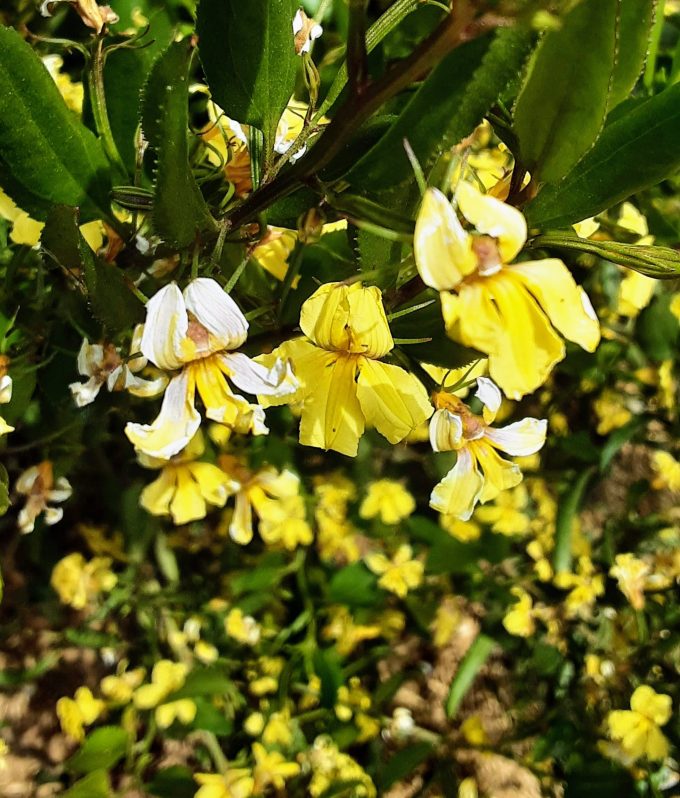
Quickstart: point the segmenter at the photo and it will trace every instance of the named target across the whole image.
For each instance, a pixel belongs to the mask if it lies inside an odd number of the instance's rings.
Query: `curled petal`
[[[234,301],[215,280],[208,278],[197,278],[188,285],[184,292],[184,297],[187,309],[196,319],[216,340],[210,344],[211,351],[217,351],[221,349],[233,350],[239,347],[247,339],[248,323],[240,309]]]
[[[4,374],[0,379],[0,404],[6,404],[10,402],[12,397],[13,383],[11,376]]]
[[[430,497],[430,506],[442,514],[452,515],[458,519],[464,521],[469,519],[480,496],[484,485],[484,479],[477,469],[474,459],[468,449],[464,448],[459,451],[457,461],[453,469],[434,488]]]
[[[503,263],[510,263],[523,247],[527,236],[527,229],[526,222],[522,213],[514,207],[491,196],[482,194],[474,185],[462,181],[458,186],[456,192],[456,199],[463,215],[475,228],[479,232],[497,239],[499,250]]]
[[[414,238],[414,256],[419,273],[426,285],[439,290],[447,290],[455,288],[465,276],[472,273],[477,265],[477,260],[472,248],[472,237],[464,230],[450,202],[440,190],[433,188],[427,188],[417,217]]]
[[[432,415],[433,409],[426,390],[420,381],[414,376],[400,367],[361,357],[359,364],[359,373],[356,390],[361,410],[367,423],[373,426],[391,443],[396,443],[402,440],[418,426]]]
[[[186,338],[188,329],[188,317],[182,293],[175,283],[171,283],[158,291],[148,302],[146,320],[140,344],[142,354],[160,368],[174,370],[181,367],[184,363],[183,342]]]
[[[102,380],[94,376],[83,383],[76,382],[69,385],[74,401],[77,407],[83,407],[93,402],[97,396],[103,384]]]
[[[297,391],[299,384],[294,375],[289,361],[277,358],[269,369],[241,353],[230,353],[219,356],[225,372],[234,384],[240,389],[254,395],[289,396]]]
[[[121,389],[126,390],[130,393],[135,396],[146,398],[152,398],[160,395],[166,388],[169,381],[167,375],[161,374],[152,380],[142,378],[133,373],[128,367],[124,366],[122,370],[123,382]],[[111,376],[107,382],[109,390],[113,390]],[[114,380],[113,385],[116,385]]]
[[[547,430],[547,421],[533,418],[527,418],[500,428],[487,428],[485,436],[495,447],[512,456],[527,456],[533,454],[541,449],[545,442]]]
[[[484,377],[477,378],[477,389],[475,396],[482,402],[484,419],[486,423],[491,423],[494,419],[502,403],[502,395],[500,391],[493,381]]]
[[[87,339],[83,339],[77,358],[77,365],[78,373],[83,376],[90,377],[94,376],[100,369],[103,364],[104,358],[104,349],[102,345],[98,344],[90,344]]]
[[[460,416],[456,415],[445,409],[439,409],[434,412],[431,418],[429,426],[429,433],[430,441],[433,451],[440,452],[456,450],[460,449],[463,442],[463,425]]]
[[[189,369],[185,369],[171,380],[166,390],[159,414],[151,425],[128,423],[124,432],[137,449],[151,456],[166,460],[181,451],[189,442],[200,426],[200,416],[194,406],[195,384]]]

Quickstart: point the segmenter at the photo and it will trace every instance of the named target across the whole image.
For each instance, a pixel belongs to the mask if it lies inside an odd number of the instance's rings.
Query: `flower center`
[[[473,237],[472,247],[478,262],[478,274],[482,276],[488,276],[498,272],[502,267],[502,260],[499,251],[496,239],[489,236],[482,235]]]

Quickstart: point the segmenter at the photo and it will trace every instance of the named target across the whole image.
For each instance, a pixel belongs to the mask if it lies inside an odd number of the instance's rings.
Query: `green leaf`
[[[91,773],[82,779],[76,782],[72,787],[62,794],[62,798],[110,798],[111,794],[111,788],[108,774],[104,770],[99,770]]]
[[[314,653],[314,666],[315,672],[319,677],[321,682],[320,691],[320,702],[323,707],[331,708],[335,705],[337,698],[337,691],[344,681],[338,652],[333,648],[317,649]]]
[[[616,56],[617,15],[619,0],[583,0],[563,18],[560,28],[546,33],[533,59],[528,76],[517,100],[514,117],[514,128],[518,137],[522,163],[531,173],[536,182],[554,182],[568,172],[595,141],[604,124],[609,100],[609,87]]]
[[[107,726],[96,729],[88,735],[80,749],[66,763],[70,770],[80,773],[90,773],[94,771],[111,769],[124,755],[129,741],[129,735],[125,730],[117,726]]]
[[[328,590],[328,598],[331,603],[346,604],[353,606],[371,606],[377,601],[378,593],[376,586],[376,576],[361,563],[353,563],[335,572],[330,582]]]
[[[472,685],[476,677],[488,658],[497,642],[485,635],[480,634],[475,639],[465,655],[452,681],[446,703],[446,713],[449,718],[454,717],[463,699]]]
[[[0,157],[3,169],[3,186],[25,210],[44,220],[50,207],[60,203],[79,207],[84,221],[96,218],[106,218],[110,215],[108,195],[110,188],[109,166],[99,141],[68,108],[48,72],[29,44],[13,29],[0,26]]]
[[[624,426],[617,429],[609,436],[600,453],[600,472],[605,471],[613,459],[625,443],[627,443],[644,425],[644,419],[640,418],[634,418]]]
[[[412,178],[413,171],[404,149],[404,138],[407,140],[424,169],[431,167],[438,156],[469,134],[482,120],[483,116],[521,68],[529,51],[531,40],[526,32],[518,28],[504,29],[494,35],[473,40],[455,49],[431,72],[386,134],[358,162],[345,177],[352,186],[374,191],[394,186]]]
[[[198,8],[196,29],[199,37],[199,54],[213,99],[233,119],[259,128],[264,134],[266,152],[270,154],[273,150],[278,122],[294,90],[298,58],[295,52],[292,24],[298,5],[294,0],[207,0],[201,0]]]
[[[432,744],[424,742],[410,744],[393,755],[381,770],[379,782],[381,790],[386,790],[396,782],[404,780],[417,767],[428,759],[434,751]]]
[[[678,350],[678,340],[680,331],[676,317],[670,312],[670,305],[673,295],[669,292],[664,292],[659,294],[639,316],[637,324],[637,333],[644,350],[650,358],[658,362],[675,358]]]
[[[168,697],[168,702],[185,698],[192,698],[198,696],[219,696],[230,692],[233,688],[233,683],[227,676],[225,671],[218,667],[196,668],[189,673],[183,686]]]
[[[633,194],[657,183],[674,173],[680,165],[680,148],[678,144],[678,131],[680,127],[680,83],[668,88],[658,95],[635,107],[606,127],[596,144],[560,182],[543,188],[538,195],[524,210],[531,227],[554,228],[564,227],[601,212],[624,200]]]
[[[193,49],[192,39],[187,38],[180,42],[173,42],[155,62],[143,90],[142,111],[142,128],[146,138],[156,154],[154,201],[152,216],[154,229],[166,242],[179,248],[189,246],[201,232],[215,229],[215,224],[190,168],[188,140],[188,96],[189,70]]]
[[[193,699],[197,709],[196,715],[190,726],[194,729],[198,729],[205,730],[217,735],[226,736],[230,735],[233,731],[233,721],[229,718],[207,698],[198,697]]]
[[[4,465],[0,464],[0,517],[5,515],[11,503],[9,497],[9,477],[6,469]],[[0,577],[0,600],[2,597],[2,583]]]
[[[159,798],[193,798],[196,792],[196,784],[194,780],[190,769],[182,766],[173,766],[158,771],[151,782],[145,786],[150,794]]]
[[[617,34],[617,53],[609,90],[608,112],[629,97],[643,69],[649,48],[651,35],[658,4],[657,0],[622,0],[619,4],[619,14]]]
[[[555,544],[553,552],[553,566],[555,573],[567,572],[571,569],[572,555],[572,541],[573,525],[582,503],[586,490],[595,470],[592,466],[582,472],[574,484],[562,497],[559,503],[555,526]]]

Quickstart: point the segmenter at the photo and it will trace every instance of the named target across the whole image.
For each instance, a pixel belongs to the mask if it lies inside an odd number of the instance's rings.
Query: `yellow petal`
[[[507,273],[518,279],[530,291],[555,327],[566,338],[590,352],[595,351],[600,339],[600,326],[589,299],[581,287],[577,285],[564,263],[557,259],[547,259],[540,261],[525,262],[511,266]]]
[[[197,390],[205,407],[207,417],[213,420],[231,427],[235,426],[240,415],[249,413],[250,409],[249,403],[242,397],[233,394],[223,373],[218,354],[214,356],[197,360],[185,368],[195,380]]]
[[[391,443],[396,443],[402,440],[421,423],[430,417],[433,411],[427,392],[421,382],[414,376],[400,367],[361,357],[359,364],[359,372],[356,389],[356,393],[363,414],[367,423],[373,426]]]
[[[185,465],[177,465],[176,469],[177,487],[173,498],[170,504],[170,510],[174,524],[179,525],[204,518],[207,511],[206,504],[199,487],[192,477],[189,467]]]
[[[669,741],[657,727],[652,727],[648,733],[646,743],[646,755],[649,760],[654,761],[660,761],[667,758],[669,751]]]
[[[482,491],[484,483],[483,477],[476,468],[475,462],[469,450],[466,448],[459,451],[457,461],[453,469],[434,488],[430,497],[430,506],[439,512],[465,521],[469,519]]]
[[[500,457],[493,447],[483,439],[470,442],[473,454],[484,477],[484,486],[479,498],[482,503],[494,499],[498,494],[519,484],[522,480],[521,471],[517,465]]]
[[[10,235],[10,239],[17,244],[21,244],[33,247],[39,243],[41,234],[44,224],[33,219],[27,213],[22,211],[15,219]]]
[[[223,507],[228,497],[238,490],[238,484],[232,480],[218,467],[209,463],[196,462],[186,465],[206,502],[218,507]]]
[[[462,181],[458,186],[456,192],[456,200],[463,215],[481,233],[497,239],[499,250],[503,263],[510,263],[522,248],[526,240],[527,232],[526,222],[522,213],[517,209],[491,196],[482,194],[474,185]]]
[[[297,391],[289,394],[270,394],[266,395],[258,394],[258,402],[264,407],[300,402],[313,388],[318,374],[319,360],[325,352],[314,344],[302,338],[296,338],[285,342],[271,353],[256,357],[255,361],[271,369],[278,359],[291,362],[298,385]]]
[[[303,405],[300,429],[300,444],[326,449],[332,449],[348,456],[356,456],[359,440],[364,431],[364,417],[357,396],[355,377],[358,359],[354,356],[324,352],[319,350],[318,368],[315,386]]]
[[[464,277],[476,270],[477,260],[471,245],[471,237],[462,227],[451,204],[442,192],[434,188],[427,188],[416,221],[414,240],[414,256],[419,273],[426,285],[439,290],[447,290],[456,287]]]
[[[631,709],[643,715],[651,720],[658,725],[664,725],[670,719],[672,710],[672,700],[670,696],[665,694],[658,694],[650,687],[646,685],[642,685],[635,690],[631,697]]]
[[[461,418],[457,415],[444,408],[440,408],[434,412],[429,425],[429,435],[430,441],[433,451],[438,452],[453,451],[461,448],[463,444],[463,426]]]
[[[140,496],[140,505],[149,513],[155,515],[168,515],[170,504],[176,488],[176,470],[174,466],[165,467],[157,479],[144,488]]]
[[[252,508],[251,502],[243,490],[236,495],[235,506],[229,528],[229,535],[235,542],[241,545],[247,545],[253,539]]]

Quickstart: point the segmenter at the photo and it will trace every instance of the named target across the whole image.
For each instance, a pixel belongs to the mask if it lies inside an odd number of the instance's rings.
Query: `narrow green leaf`
[[[328,648],[326,649],[317,649],[314,653],[314,668],[321,681],[320,692],[320,702],[322,706],[329,708],[333,707],[337,700],[337,692],[339,688],[344,682],[339,656],[337,652],[334,648]]]
[[[472,685],[477,675],[485,663],[496,644],[494,640],[480,633],[474,641],[465,655],[452,681],[446,703],[446,712],[449,719],[454,717],[463,699]]]
[[[196,29],[199,37],[199,54],[213,98],[227,115],[242,123],[253,125],[263,131],[266,152],[272,153],[279,120],[294,90],[298,58],[295,52],[292,24],[298,5],[294,0],[201,0],[198,8]]]
[[[380,774],[380,784],[381,790],[386,790],[394,784],[407,778],[411,772],[430,757],[434,750],[432,744],[425,742],[416,742],[407,746],[393,755],[385,765]]]
[[[529,52],[532,38],[525,31],[512,28],[467,43],[455,49],[432,71],[386,134],[357,163],[345,177],[352,186],[373,191],[389,188],[412,178],[413,172],[404,148],[404,138],[408,141],[416,157],[425,170],[429,169],[439,155],[470,133],[481,121],[486,112],[521,68]]]
[[[645,422],[643,418],[635,418],[624,426],[617,429],[611,434],[602,448],[600,458],[600,471],[604,472],[621,448],[626,443],[641,429]]]
[[[95,730],[88,735],[80,749],[67,761],[66,765],[70,770],[80,773],[89,773],[93,771],[110,769],[124,756],[129,739],[128,733],[120,727],[114,726],[105,726]]]
[[[102,770],[98,770],[89,774],[85,777],[75,783],[72,787],[62,794],[62,798],[110,798],[111,792],[111,788],[108,774]]]
[[[568,572],[571,567],[572,556],[571,549],[573,524],[582,503],[586,489],[595,471],[593,466],[581,473],[573,485],[565,494],[559,502],[556,521],[555,545],[553,552],[553,566],[555,573]]]
[[[617,33],[617,45],[616,60],[611,78],[608,103],[608,112],[628,97],[643,70],[648,51],[657,8],[657,0],[619,0],[619,17]]]
[[[39,219],[45,219],[50,207],[55,204],[65,204],[80,207],[83,221],[110,216],[108,194],[110,187],[109,167],[99,140],[77,118],[67,107],[54,82],[34,51],[15,30],[0,26],[0,159],[3,173],[2,182],[5,189],[21,206]]]
[[[189,69],[193,48],[192,40],[188,38],[180,42],[173,42],[155,62],[143,90],[142,111],[142,126],[144,134],[157,156],[152,218],[155,231],[168,243],[182,249],[192,243],[202,231],[215,230],[215,223],[203,198],[190,168],[188,141],[188,95]]]
[[[620,0],[583,0],[562,19],[560,28],[546,33],[532,61],[529,73],[517,101],[514,117],[514,128],[519,141],[522,162],[536,182],[554,182],[568,172],[595,141],[603,126],[608,106],[609,88],[616,56],[617,15]]]
[[[601,212],[641,190],[657,183],[674,173],[680,166],[680,148],[678,142],[680,131],[680,84],[676,84],[636,107],[607,126],[595,145],[560,182],[543,188],[535,199],[526,207],[525,212],[530,225],[544,229],[564,227]]]

